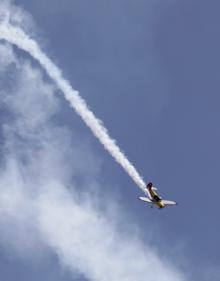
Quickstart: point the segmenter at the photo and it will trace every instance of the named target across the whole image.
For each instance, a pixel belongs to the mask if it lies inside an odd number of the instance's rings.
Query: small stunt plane
[[[145,202],[152,204],[151,206],[152,208],[154,204],[155,205],[160,209],[161,209],[168,205],[176,205],[178,204],[174,201],[164,200],[160,197],[157,195],[156,190],[158,190],[154,187],[153,186],[152,182],[148,183],[144,192],[147,196],[148,197],[139,197],[139,199]]]

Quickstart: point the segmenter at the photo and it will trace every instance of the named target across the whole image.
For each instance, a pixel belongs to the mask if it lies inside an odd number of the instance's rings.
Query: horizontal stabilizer
[[[145,197],[138,197],[139,199],[148,203],[152,203],[152,202],[149,198]]]
[[[177,205],[177,202],[168,200],[162,200],[165,205]]]

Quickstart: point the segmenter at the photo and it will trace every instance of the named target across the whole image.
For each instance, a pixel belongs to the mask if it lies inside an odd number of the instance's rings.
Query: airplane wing
[[[138,197],[139,199],[148,203],[153,203],[149,198],[145,197]]]
[[[168,200],[162,200],[165,205],[177,205],[177,202]]]

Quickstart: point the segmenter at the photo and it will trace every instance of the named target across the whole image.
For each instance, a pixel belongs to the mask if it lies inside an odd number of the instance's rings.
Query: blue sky
[[[52,107],[47,108],[41,99],[37,101],[48,114],[41,119],[45,121],[52,117],[59,130],[68,130],[68,136],[63,139],[69,148],[68,137],[74,147],[70,158],[66,150],[56,159],[58,168],[64,161],[63,157],[67,155],[66,166],[74,170],[74,175],[68,172],[62,176],[69,185],[73,176],[74,180],[73,185],[88,193],[92,201],[103,197],[105,208],[110,209],[120,217],[121,228],[129,239],[133,234],[132,228],[137,229],[140,241],[152,246],[166,267],[166,262],[185,273],[186,280],[217,280],[219,269],[219,253],[217,247],[219,243],[218,205],[219,159],[218,150],[220,134],[218,129],[219,109],[219,26],[220,22],[218,12],[220,4],[216,1],[165,1],[113,1],[105,3],[101,1],[61,1],[32,1],[14,1],[32,16],[36,26],[33,31],[47,55],[62,69],[64,75],[87,102],[96,115],[102,120],[109,131],[146,181],[153,181],[164,198],[177,200],[179,204],[177,208],[168,208],[162,211],[152,210],[135,199],[141,192],[124,172],[104,150],[78,116],[72,111],[60,92],[54,89],[57,95],[55,103],[49,99]],[[84,271],[73,275],[68,264],[62,264],[58,253],[41,245],[39,252],[34,252],[37,257],[28,262],[27,253],[20,255],[20,248],[24,240],[30,238],[21,232],[21,238],[15,245],[6,239],[2,239],[1,262],[4,280],[12,280],[16,277],[25,280],[83,280]],[[28,82],[15,71],[9,68],[1,74],[1,86],[7,94],[14,93],[13,82],[21,93],[27,87],[31,93],[36,94],[36,89],[28,88]],[[8,102],[1,106],[2,126],[8,123],[8,115],[13,116],[25,108],[16,103],[7,115]],[[18,65],[31,63],[30,72],[35,68],[42,70],[28,55],[15,49],[17,58],[22,58]],[[12,231],[16,232],[20,221],[14,219],[9,224]],[[44,84],[53,84],[43,71]],[[7,154],[2,152],[2,159],[7,159]],[[8,226],[7,222],[3,221],[1,227]],[[54,174],[55,168],[46,172]],[[36,239],[30,247],[35,248]],[[34,152],[33,142],[30,146]],[[84,200],[83,193],[80,198]],[[43,126],[41,122],[37,126]]]

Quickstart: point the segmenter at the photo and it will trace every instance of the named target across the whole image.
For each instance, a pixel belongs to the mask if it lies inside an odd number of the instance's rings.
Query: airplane
[[[137,197],[141,200],[148,203],[152,204],[151,206],[152,208],[155,204],[159,209],[161,209],[168,205],[177,205],[177,202],[168,200],[164,200],[160,197],[158,195],[156,192],[157,188],[155,188],[151,182],[149,183],[148,183],[144,192],[147,196],[148,197]]]

